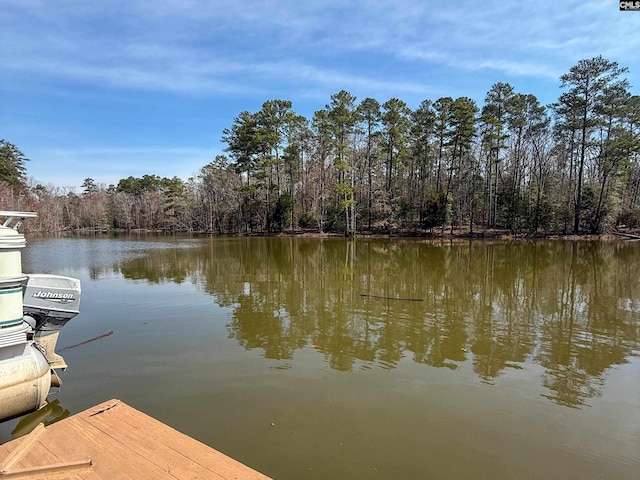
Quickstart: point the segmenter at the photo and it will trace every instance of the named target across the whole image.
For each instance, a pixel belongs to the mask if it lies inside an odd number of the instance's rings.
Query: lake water
[[[58,344],[59,350],[113,330],[112,335],[62,352],[70,368],[61,374],[64,384],[48,412],[48,421],[75,413],[114,397],[277,479],[454,479],[640,479],[640,242],[553,241],[510,243],[469,242],[445,243],[408,239],[212,238],[130,237],[114,238],[30,239],[23,253],[24,271],[69,275],[82,279],[81,314],[64,327]],[[28,420],[6,422],[0,426],[0,442],[20,433]]]

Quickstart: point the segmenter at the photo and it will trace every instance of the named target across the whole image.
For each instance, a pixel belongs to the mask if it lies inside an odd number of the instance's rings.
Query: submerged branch
[[[112,329],[111,331],[105,333],[79,343],[65,347],[58,351],[60,352],[83,345],[102,338],[109,336],[113,334],[113,333]]]
[[[395,300],[406,301],[422,301],[425,299],[419,298],[409,298],[395,297],[381,296],[361,293],[360,295],[364,297],[383,299]]]

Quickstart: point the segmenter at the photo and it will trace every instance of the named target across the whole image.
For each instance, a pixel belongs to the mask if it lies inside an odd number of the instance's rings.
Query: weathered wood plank
[[[62,460],[49,451],[47,448],[42,448],[39,438],[38,440],[33,446],[20,456],[18,460],[12,468],[24,468],[35,465],[53,464],[58,463]],[[26,436],[17,439],[5,444],[12,452],[22,444]],[[47,432],[46,427],[42,437],[46,435]],[[1,456],[0,458],[7,458]]]
[[[23,438],[19,445],[0,463],[0,472],[7,471],[27,452],[44,432],[45,428],[44,423],[39,423],[27,436]]]
[[[64,475],[64,471],[56,472],[63,475],[60,480],[133,479],[169,479],[268,480],[266,476],[146,415],[121,402],[111,400],[49,426],[31,448],[14,463],[20,469],[50,468],[91,458],[92,468],[70,475]],[[22,440],[11,441],[0,453],[0,462],[14,451]]]
[[[13,479],[27,480],[32,479],[37,480],[57,478],[74,474],[77,472],[86,472],[91,466],[91,461],[90,459],[73,462],[66,462],[61,464],[57,464],[26,468],[0,472],[0,479],[6,480]]]
[[[161,479],[166,478],[165,473],[148,462],[145,458],[132,453],[130,446],[122,443],[104,434],[97,429],[75,417],[71,417],[48,427],[47,437],[43,438],[42,442],[46,442],[47,449],[61,459],[68,460],[87,458],[91,458],[93,462],[92,471],[100,478],[129,478],[133,479],[140,478],[140,472],[144,472],[143,478],[152,479]]]
[[[93,425],[105,434],[123,444],[134,446],[136,453],[142,456],[162,470],[167,471],[178,469],[183,470],[191,476],[203,478],[237,478],[238,472],[243,466],[229,457],[161,423],[149,416],[132,408],[125,404],[119,404],[97,415],[79,415],[84,420]],[[248,469],[241,478],[264,479],[263,475]],[[113,418],[117,418],[117,422],[113,422]]]

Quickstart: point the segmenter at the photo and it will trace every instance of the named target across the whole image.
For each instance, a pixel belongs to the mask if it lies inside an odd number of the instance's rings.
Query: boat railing
[[[11,228],[17,231],[23,223],[26,218],[33,218],[37,217],[37,213],[33,212],[6,211],[0,211],[0,217],[7,217],[2,226],[5,227]],[[17,219],[16,223],[12,225],[12,222]]]

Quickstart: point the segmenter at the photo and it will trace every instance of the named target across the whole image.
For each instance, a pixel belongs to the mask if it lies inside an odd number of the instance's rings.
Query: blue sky
[[[636,95],[640,90],[640,12],[620,12],[617,0],[471,1],[405,0],[0,0],[0,137],[15,144],[28,156],[27,175],[40,184],[77,189],[88,176],[105,185],[117,183],[120,178],[150,174],[187,179],[223,151],[222,132],[242,110],[257,111],[267,99],[291,99],[295,111],[310,118],[314,111],[326,106],[332,94],[345,89],[361,100],[371,96],[382,103],[395,96],[414,108],[427,98],[470,96],[481,106],[487,90],[496,82],[510,82],[518,92],[535,94],[544,104],[554,102],[561,92],[559,77],[580,60],[601,55],[630,69],[627,76]]]

